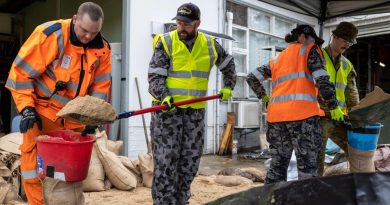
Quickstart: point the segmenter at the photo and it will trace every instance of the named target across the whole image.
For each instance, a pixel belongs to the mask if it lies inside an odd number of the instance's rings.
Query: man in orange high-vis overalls
[[[342,111],[337,105],[334,85],[329,82],[329,76],[325,69],[319,45],[323,43],[322,39],[318,38],[313,28],[308,25],[298,25],[291,33],[286,35],[285,40],[289,45],[277,58],[271,59],[268,65],[261,66],[248,75],[247,81],[258,97],[265,101],[269,101],[267,116],[268,129],[267,132],[267,140],[270,145],[271,163],[265,181],[266,184],[287,180],[287,170],[293,149],[297,155],[298,174],[298,178],[301,179],[318,176],[318,163],[322,139],[319,121],[319,116],[324,114],[319,107],[317,99],[317,87],[332,111],[332,117],[339,117],[343,115]],[[268,78],[272,78],[272,94],[270,100],[266,95],[261,82]]]
[[[77,14],[71,19],[46,22],[37,27],[23,45],[13,63],[6,85],[11,92],[17,108],[22,116],[20,130],[23,134],[23,143],[20,148],[21,152],[21,170],[23,186],[30,205],[43,204],[42,191],[42,186],[37,174],[37,160],[36,137],[46,131],[68,129],[88,132],[95,129],[91,126],[87,126],[59,118],[55,115],[67,102],[78,96],[89,95],[107,100],[107,96],[111,85],[111,57],[109,45],[100,32],[103,23],[104,15],[100,6],[91,2],[87,2],[80,5]]]

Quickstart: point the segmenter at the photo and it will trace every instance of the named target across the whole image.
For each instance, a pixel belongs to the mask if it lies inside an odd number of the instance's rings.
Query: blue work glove
[[[344,113],[340,107],[338,105],[335,109],[331,110],[331,114],[332,120],[339,121],[344,121]]]
[[[232,97],[232,89],[229,87],[226,87],[222,88],[219,92],[220,96],[221,94],[221,99],[223,100],[227,100]]]
[[[261,97],[262,101],[264,104],[267,109],[268,104],[270,100],[270,98],[266,95],[265,95]]]
[[[166,96],[163,100],[161,104],[162,105],[166,104],[167,106],[168,104],[168,108],[164,110],[161,111],[163,112],[167,112],[175,110],[175,106],[174,104],[173,97],[171,96]]]
[[[34,125],[34,123],[37,123],[39,130],[42,130],[42,121],[40,117],[36,111],[34,107],[26,106],[28,107],[23,108],[21,112],[22,118],[21,117],[20,128],[20,132],[23,133],[27,132],[27,130],[32,129]]]
[[[82,136],[86,136],[88,134],[95,134],[96,127],[97,129],[98,127],[99,126],[87,125],[81,133]]]

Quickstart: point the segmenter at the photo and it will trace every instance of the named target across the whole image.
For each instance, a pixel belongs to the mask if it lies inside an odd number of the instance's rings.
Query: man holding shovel
[[[198,170],[201,155],[202,155],[205,125],[205,102],[201,102],[175,107],[173,103],[180,101],[206,96],[208,87],[208,80],[211,68],[216,65],[223,74],[224,87],[220,91],[223,100],[229,99],[232,95],[232,91],[235,85],[236,72],[233,57],[227,54],[213,37],[197,30],[200,24],[200,9],[192,3],[186,3],[179,7],[175,18],[177,29],[168,33],[157,35],[153,56],[151,60],[148,74],[149,86],[149,91],[153,97],[153,105],[167,104],[169,109],[152,113],[151,128],[152,145],[154,165],[154,174],[152,188],[152,197],[155,204],[186,204],[191,196],[190,186]]]
[[[330,82],[335,85],[336,93],[338,104],[342,109],[346,115],[351,109],[353,107],[359,103],[359,95],[356,83],[356,79],[357,75],[352,64],[343,54],[351,46],[356,43],[356,38],[359,30],[350,22],[340,22],[332,33],[331,39],[329,45],[322,49],[325,59],[326,69],[330,76]],[[320,95],[318,99],[322,110],[325,110],[325,117],[320,118],[320,122],[323,136],[323,144],[321,149],[320,162],[320,175],[322,175],[324,170],[325,149],[328,138],[331,138],[348,156],[348,146],[347,131],[346,127],[342,121],[344,121],[343,117],[338,119],[338,121],[332,120],[330,117],[330,112],[325,103],[321,95]],[[373,171],[371,170],[362,170],[356,169],[351,171],[362,172]]]
[[[21,152],[21,170],[23,186],[26,193],[29,204],[34,205],[43,204],[42,191],[42,186],[37,173],[37,160],[36,137],[47,131],[68,129],[89,132],[94,127],[80,124],[56,117],[56,113],[69,101],[78,96],[91,95],[103,99],[107,99],[107,95],[110,88],[111,58],[109,45],[100,32],[103,23],[104,15],[100,6],[91,2],[87,2],[80,5],[76,14],[72,19],[51,21],[37,26],[20,50],[12,66],[6,85],[12,94],[18,110],[22,116],[19,130],[23,133],[23,143],[20,148]]]

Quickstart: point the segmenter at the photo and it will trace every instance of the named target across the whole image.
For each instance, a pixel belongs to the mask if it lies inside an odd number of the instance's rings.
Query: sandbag
[[[359,104],[351,108],[351,112],[356,110],[366,108],[380,102],[390,99],[390,94],[385,93],[380,87],[376,86],[375,86],[373,91],[367,94],[359,103]]]
[[[142,177],[141,171],[139,165],[139,160],[131,160],[128,158],[124,156],[119,156],[119,158],[124,166],[128,169],[134,173],[138,176]]]
[[[16,133],[11,133],[4,136],[0,138],[0,149],[5,151],[13,153],[19,155],[21,154],[19,147],[22,143],[23,141],[23,135],[19,132],[14,132]]]
[[[142,179],[142,175],[139,166],[139,162],[140,161],[136,160],[133,161],[128,158],[124,156],[119,156],[119,158],[124,166],[130,171],[137,177],[137,187],[142,186],[143,186]]]
[[[215,182],[222,185],[230,187],[233,186],[245,185],[249,184],[253,184],[253,182],[251,180],[241,176],[231,176],[217,175]]]
[[[46,177],[43,181],[43,196],[44,204],[47,205],[84,205],[85,203],[85,199],[83,193],[83,189],[82,182],[76,182],[70,183],[66,182],[56,179],[48,177]]]
[[[195,180],[199,180],[201,182],[205,184],[210,184],[208,185],[215,184],[216,175],[204,176],[200,175],[196,177]]]
[[[139,165],[142,177],[142,184],[146,187],[150,188],[152,187],[153,175],[153,170],[154,168],[153,163],[153,159],[152,154],[139,154],[138,157],[139,161]]]
[[[348,144],[349,162],[350,170],[352,173],[365,172],[375,172],[374,162],[373,159],[375,152],[375,150],[369,151],[362,151],[354,149],[350,146]]]
[[[90,163],[88,171],[87,178],[82,182],[83,184],[83,191],[102,191],[106,190],[104,182],[105,176],[103,165],[98,156],[95,146],[94,146],[92,151]],[[95,144],[98,143],[103,147],[105,147],[106,146],[107,138],[105,131],[99,132],[101,131],[97,130],[96,135],[95,134],[96,138]]]
[[[244,168],[243,168],[230,167],[226,168],[217,173],[217,175],[230,176],[241,176],[251,180],[251,181],[256,182],[264,182],[265,176],[265,172],[262,171],[258,169],[252,167]]]
[[[103,191],[105,190],[104,185],[104,177],[105,175],[103,166],[99,159],[95,148],[93,148],[89,167],[87,177],[82,183],[83,183],[83,191]]]
[[[29,204],[24,202],[21,200],[14,200],[10,201],[6,204],[9,205],[29,205]]]
[[[374,164],[376,169],[382,172],[386,172],[390,171],[390,149],[389,145],[378,145],[378,149],[375,152],[374,159]]]
[[[266,172],[258,168],[250,167],[246,167],[248,168],[241,168],[241,170],[245,173],[247,173],[251,175],[251,180],[254,182],[260,182],[264,183],[266,175]]]
[[[7,167],[1,160],[0,163],[0,177],[9,177],[11,176],[11,172]]]
[[[117,155],[119,156],[121,154],[123,146],[123,141],[117,141],[107,140],[107,148],[108,150],[113,152]]]
[[[123,190],[130,190],[136,187],[137,183],[137,179],[135,175],[126,168],[122,163],[118,156],[113,153],[106,148],[102,146],[101,147],[99,143],[97,143],[93,146],[95,146],[98,156],[103,165],[106,175],[109,179],[112,184],[118,189]]]
[[[364,125],[385,121],[386,119],[390,118],[390,94],[385,93],[382,89],[375,85],[375,89],[364,97],[358,105],[354,106],[348,114],[349,120],[352,128],[356,128],[360,127]]]
[[[346,174],[350,173],[349,168],[348,162],[346,161],[335,165],[332,165],[326,168],[324,172],[323,176],[332,176]]]
[[[66,119],[78,122],[82,124],[91,125],[100,125],[108,123],[115,121],[117,116],[114,110],[110,104],[101,99],[91,96],[87,95],[81,97],[79,96],[72,100],[67,103],[57,114],[57,116]]]
[[[0,182],[0,204],[7,204],[11,201],[18,200],[21,198],[18,196],[18,192],[17,187],[14,186],[14,185],[4,182]]]

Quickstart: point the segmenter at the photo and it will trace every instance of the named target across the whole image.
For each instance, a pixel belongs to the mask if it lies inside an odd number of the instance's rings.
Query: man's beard
[[[185,31],[181,31],[180,33],[179,31],[179,39],[182,40],[188,41],[189,40],[193,39],[196,35],[196,31],[194,31],[191,33],[189,33]],[[183,36],[181,35],[180,35],[182,33],[187,34]]]

